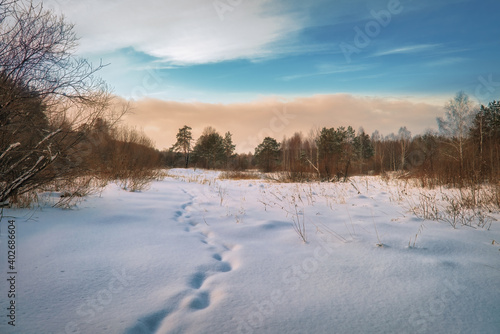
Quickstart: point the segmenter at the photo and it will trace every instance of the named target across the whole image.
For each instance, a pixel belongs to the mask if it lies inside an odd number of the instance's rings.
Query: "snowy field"
[[[4,215],[14,217],[16,234],[15,327],[9,325],[7,242],[7,217],[1,221],[1,250],[0,333],[42,334],[91,333],[147,334],[152,333],[490,333],[500,333],[500,223],[498,214],[492,214],[484,227],[452,226],[448,223],[419,219],[410,209],[412,195],[421,189],[403,187],[376,177],[358,177],[347,183],[278,184],[260,180],[220,180],[217,172],[170,170],[169,176],[142,192],[127,192],[111,184],[100,195],[91,196],[70,210],[51,208],[51,196],[35,210],[5,210]],[[305,225],[305,244],[294,229],[294,223],[299,229]]]

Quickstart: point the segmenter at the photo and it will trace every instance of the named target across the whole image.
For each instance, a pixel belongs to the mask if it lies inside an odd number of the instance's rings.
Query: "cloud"
[[[461,57],[446,57],[448,58],[438,59],[440,60],[431,61],[426,63],[425,66],[432,67],[437,67],[448,66],[464,62],[468,60],[467,58]]]
[[[320,129],[324,127],[353,126],[356,130],[362,126],[369,135],[376,129],[385,134],[398,131],[400,126],[406,126],[414,134],[422,133],[429,128],[436,128],[435,118],[443,113],[442,105],[418,100],[355,96],[347,94],[335,94],[333,95],[320,95],[290,99],[269,98],[247,103],[220,104],[200,103],[188,103],[148,99],[134,102],[134,113],[127,116],[125,122],[143,129],[156,143],[157,147],[161,149],[170,147],[175,141],[175,136],[179,128],[188,125],[192,127],[194,138],[198,137],[206,126],[213,126],[222,134],[228,131],[232,133],[238,152],[252,151],[267,135],[279,140],[296,132],[301,132],[306,135],[313,129]]]
[[[330,64],[320,64],[314,72],[291,75],[280,77],[280,80],[286,81],[290,81],[303,78],[317,76],[336,74],[354,72],[362,71],[366,70],[371,67],[367,65],[362,65],[352,66],[354,65],[341,66]]]
[[[285,40],[298,31],[304,22],[301,18],[289,11],[281,13],[280,2],[268,0],[236,1],[218,1],[229,6],[230,10],[221,11],[215,8],[213,0],[200,0],[164,1],[152,0],[134,1],[130,0],[116,1],[88,0],[47,0],[50,7],[57,7],[66,16],[69,21],[75,23],[76,31],[81,38],[79,52],[84,53],[101,53],[129,47],[175,64],[197,64],[239,59],[259,59],[273,56],[278,51],[274,43]]]
[[[389,50],[378,52],[373,55],[374,57],[390,55],[397,54],[409,54],[414,53],[425,52],[431,49],[435,49],[441,46],[439,45],[441,44],[417,44],[419,45],[414,45],[396,48],[391,49]]]

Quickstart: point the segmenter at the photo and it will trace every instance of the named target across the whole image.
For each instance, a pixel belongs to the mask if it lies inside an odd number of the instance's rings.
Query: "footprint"
[[[125,334],[153,334],[157,332],[161,325],[163,321],[167,318],[178,309],[179,304],[185,296],[187,291],[178,294],[166,301],[166,307],[157,311],[141,317],[137,320],[133,326],[128,328],[125,332]]]
[[[207,238],[212,238],[214,235],[214,233],[210,231],[204,231],[200,232],[200,234]]]
[[[203,284],[203,283],[207,277],[205,272],[197,272],[191,276],[188,282],[188,285],[194,289],[199,289]]]
[[[196,310],[201,310],[207,308],[210,304],[210,295],[208,292],[204,291],[205,292],[201,292],[190,301],[189,306],[191,309]]]
[[[216,255],[220,258],[220,254],[216,254],[212,257],[220,262],[218,262],[208,265],[203,265],[199,267],[198,268],[199,272],[203,272],[207,273],[210,272],[214,273],[221,272],[228,272],[232,270],[232,267],[230,263],[223,261],[217,259],[215,255]]]
[[[223,273],[228,272],[232,270],[232,266],[227,262],[223,261],[219,254],[216,254],[212,257],[218,261],[220,261],[210,265],[205,265],[198,267],[198,271],[193,274],[189,277],[187,282],[188,286],[194,289],[200,289],[203,284],[208,277],[216,273]]]
[[[225,243],[226,244],[222,244],[222,248],[223,246],[225,250],[229,251],[238,250],[240,247],[241,246],[237,244],[233,244]]]
[[[196,268],[198,273],[201,272],[201,273],[205,273],[206,277],[210,276],[211,274],[222,272],[228,272],[232,270],[232,267],[230,263],[225,261],[218,260],[214,257],[212,257],[218,261],[219,262],[214,262],[210,264],[205,265],[201,265]],[[219,255],[220,258],[220,254],[215,254]]]
[[[157,312],[138,320],[134,326],[128,329],[125,333],[128,334],[151,334],[156,332],[160,325],[163,320],[168,316],[169,312],[166,310],[162,310]]]
[[[232,270],[232,266],[227,262],[225,262],[221,261],[219,267],[218,265],[217,271],[222,272],[228,272]]]

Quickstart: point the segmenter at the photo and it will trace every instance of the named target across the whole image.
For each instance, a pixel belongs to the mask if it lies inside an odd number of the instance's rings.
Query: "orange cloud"
[[[125,117],[125,123],[144,129],[145,133],[154,141],[159,149],[168,148],[176,141],[175,136],[179,128],[189,124],[193,129],[193,138],[197,138],[206,126],[213,126],[223,135],[227,130],[231,132],[238,152],[252,151],[267,135],[279,140],[296,132],[301,132],[307,135],[313,129],[320,129],[324,127],[353,126],[356,130],[362,126],[369,135],[376,129],[385,134],[398,131],[399,127],[406,126],[415,135],[423,132],[429,128],[436,128],[435,118],[443,114],[443,106],[427,102],[417,102],[406,99],[394,99],[378,97],[363,97],[346,94],[335,94],[333,95],[320,95],[285,100],[277,98],[270,98],[247,103],[215,104],[196,102],[192,103],[145,99],[133,103],[133,112]]]

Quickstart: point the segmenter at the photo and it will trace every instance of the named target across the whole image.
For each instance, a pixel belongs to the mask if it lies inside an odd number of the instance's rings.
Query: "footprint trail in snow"
[[[174,218],[176,222],[187,225],[183,231],[200,240],[200,250],[203,252],[210,252],[210,262],[196,266],[185,282],[186,290],[176,294],[165,301],[165,307],[153,313],[140,318],[134,326],[127,330],[125,334],[148,334],[171,333],[182,331],[182,328],[177,328],[178,320],[188,312],[197,312],[209,308],[209,306],[223,295],[220,291],[215,291],[213,286],[206,282],[213,276],[230,272],[234,267],[230,261],[225,261],[226,254],[236,248],[237,245],[226,244],[219,240],[206,223],[201,223],[196,219],[192,218],[191,213],[200,210],[195,202],[196,197],[183,190],[190,198],[187,202],[181,205],[180,209],[174,213]]]

